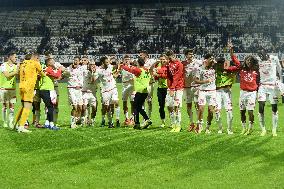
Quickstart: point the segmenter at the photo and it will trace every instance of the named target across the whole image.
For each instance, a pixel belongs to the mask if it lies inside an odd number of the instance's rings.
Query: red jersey
[[[179,60],[175,60],[173,61],[169,61],[168,67],[168,71],[167,84],[169,89],[172,90],[176,90],[183,89],[184,85],[183,69],[183,65]]]
[[[232,61],[237,65],[235,66],[231,66],[229,70],[228,68],[229,71],[234,71],[238,70],[239,71],[240,79],[240,88],[245,91],[256,91],[258,88],[258,80],[259,74],[257,71],[251,70],[247,70],[241,69],[239,60],[237,58],[234,54],[231,58],[232,58]]]

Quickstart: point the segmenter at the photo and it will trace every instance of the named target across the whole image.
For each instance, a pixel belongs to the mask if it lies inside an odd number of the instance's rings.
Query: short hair
[[[74,59],[78,59],[76,58],[80,59],[80,57],[79,56],[75,56]]]
[[[140,67],[144,66],[145,62],[142,58],[138,58],[137,62],[139,66],[142,66]]]
[[[212,55],[214,54],[209,53],[204,55],[204,59],[208,59],[214,56]]]
[[[46,56],[50,56],[52,53],[49,51],[47,51],[43,54]]]
[[[123,58],[123,59],[130,58],[131,58],[130,55],[126,54]]]
[[[88,56],[84,55],[80,58],[82,59],[84,58],[88,59]]]
[[[194,49],[186,49],[183,51],[184,55],[186,55],[190,53],[194,53]]]
[[[33,54],[29,53],[25,55],[24,59],[26,60],[30,60],[32,56],[32,55]]]
[[[140,53],[142,53],[147,55],[148,57],[148,52],[145,50],[140,50],[139,54]]]
[[[105,56],[104,56],[100,58],[100,63],[103,64],[108,58]]]
[[[159,58],[164,57],[168,58],[166,54],[164,53],[162,53],[159,57]]]
[[[13,56],[13,55],[17,53],[14,51],[10,51],[7,55],[7,57]]]
[[[170,50],[166,52],[166,56],[169,56],[167,57],[172,56],[175,54],[172,50],[171,50]]]

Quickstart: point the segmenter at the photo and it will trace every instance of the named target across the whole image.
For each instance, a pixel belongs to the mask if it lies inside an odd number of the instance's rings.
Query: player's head
[[[145,61],[148,57],[148,52],[145,50],[141,50],[139,53],[139,57],[143,59]]]
[[[89,60],[87,56],[83,56],[80,61],[81,65],[88,65],[89,64]]]
[[[194,49],[185,49],[184,52],[184,54],[187,60],[190,61],[193,59],[194,55]]]
[[[171,50],[170,50],[166,52],[166,56],[167,56],[169,60],[174,60],[175,58],[175,53]]]
[[[162,54],[159,56],[159,60],[162,65],[166,65],[168,62],[168,58],[166,54]]]
[[[80,57],[79,56],[75,56],[74,58],[73,65],[79,65],[80,63]]]
[[[33,52],[31,56],[31,60],[39,61],[40,59],[40,54],[36,52]]]
[[[204,66],[207,68],[212,68],[213,67],[215,63],[215,59],[213,55],[214,54],[209,53],[204,56],[204,60],[203,63],[204,61]]]
[[[137,63],[139,67],[143,67],[145,64],[145,60],[141,58],[138,58]]]
[[[96,69],[96,63],[94,62],[89,62],[88,67],[89,70],[94,72]]]
[[[12,52],[9,52],[7,56],[9,62],[10,60],[12,63],[16,63],[17,59],[16,53],[14,51],[10,51]]]
[[[53,56],[51,52],[49,51],[47,51],[43,54],[45,55],[45,59],[52,58],[53,58]]]
[[[225,58],[221,57],[220,57],[216,59],[215,69],[218,71],[223,71],[224,70],[224,66],[226,61]]]
[[[257,58],[252,55],[249,55],[245,57],[244,63],[242,67],[243,69],[248,70],[257,70],[259,69],[258,62]]]
[[[131,59],[129,55],[125,55],[123,58],[123,63],[126,65],[130,65],[131,61]]]
[[[53,58],[49,58],[45,60],[45,62],[46,66],[50,67],[55,68],[55,62]]]
[[[259,57],[262,61],[267,61],[269,58],[269,56],[264,49],[261,50],[257,52],[259,53],[257,53]]]
[[[101,57],[100,60],[101,65],[105,68],[107,68],[110,63],[109,58],[105,56],[103,57]]]

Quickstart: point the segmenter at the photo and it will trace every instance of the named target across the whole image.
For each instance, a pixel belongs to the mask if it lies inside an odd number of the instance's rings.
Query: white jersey
[[[153,59],[147,59],[145,62],[144,67],[148,69],[150,69],[150,67],[157,61]]]
[[[64,66],[58,62],[55,62],[54,65],[56,70],[57,70],[62,67]],[[57,87],[58,87],[58,80],[54,79],[54,86]]]
[[[101,83],[100,85],[101,89],[102,94],[104,92],[105,92],[109,91],[115,88],[116,88],[116,82],[113,76],[113,66],[111,65],[109,65],[107,69],[101,68],[97,69],[96,72],[98,74],[98,78]]]
[[[97,78],[98,78],[98,74],[96,73],[92,73],[92,72],[88,70],[84,72],[83,88],[82,89],[83,92],[92,92],[94,94],[96,93],[98,81]],[[93,77],[95,80],[94,82],[92,79]]]
[[[184,75],[185,87],[189,87],[191,86],[196,87],[200,85],[198,84],[196,84],[193,80],[193,79],[196,75],[198,71],[202,65],[203,61],[201,60],[193,59],[191,63],[188,64],[188,62],[184,67]]]
[[[199,71],[196,72],[196,76],[199,80],[203,81],[205,80],[209,80],[210,78],[211,82],[210,83],[200,84],[199,89],[200,90],[216,90],[215,77],[215,70],[211,68],[210,69],[206,69],[202,66]]]
[[[123,70],[121,71],[122,81],[124,83],[129,83],[134,84],[134,75],[131,73],[127,71]]]
[[[260,81],[261,84],[274,85],[276,84],[277,78],[277,70],[280,71],[281,69],[281,68],[278,57],[270,55],[269,60],[265,61],[260,61],[259,63]],[[281,72],[280,75],[281,77]]]
[[[78,67],[74,69],[71,66],[66,69],[66,70],[70,75],[68,79],[68,87],[82,87],[83,85],[83,83],[84,79],[83,81],[84,76],[82,71],[81,71],[80,67]]]

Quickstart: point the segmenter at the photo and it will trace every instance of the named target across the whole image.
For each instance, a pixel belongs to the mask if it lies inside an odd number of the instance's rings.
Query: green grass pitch
[[[183,131],[179,133],[170,133],[168,128],[159,128],[160,121],[159,119],[157,98],[155,92],[152,121],[154,125],[146,130],[140,131],[122,127],[113,129],[99,128],[100,118],[100,112],[97,117],[97,126],[90,128],[80,128],[76,130],[69,129],[70,112],[71,108],[68,103],[66,85],[61,83],[59,124],[63,127],[60,131],[30,128],[33,132],[29,134],[19,134],[8,129],[0,128],[0,188],[124,188],[231,188],[284,188],[284,146],[283,117],[284,109],[281,103],[279,107],[279,120],[278,137],[272,138],[271,133],[271,107],[267,105],[265,111],[265,116],[268,129],[268,135],[264,137],[259,136],[259,130],[257,111],[255,111],[255,130],[251,136],[241,136],[240,113],[238,109],[239,84],[233,85],[234,135],[230,136],[226,134],[218,135],[215,121],[212,126],[212,131],[211,135],[189,133],[185,131],[188,121],[185,104],[182,109],[182,125]],[[223,125],[226,121],[226,117],[223,111]],[[121,84],[118,89],[121,91]]]

